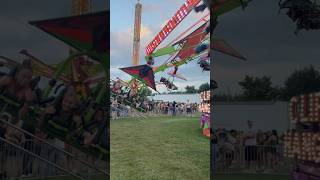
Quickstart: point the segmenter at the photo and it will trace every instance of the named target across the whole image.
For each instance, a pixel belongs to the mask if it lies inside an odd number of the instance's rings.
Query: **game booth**
[[[199,109],[201,113],[202,111],[202,115],[200,119],[200,127],[202,130],[202,134],[207,137],[210,138],[210,130],[211,126],[210,119],[210,91],[203,91],[205,92],[201,92],[200,95],[201,102],[199,106]]]
[[[284,137],[285,143],[284,152],[285,156],[295,161],[294,169],[292,173],[292,180],[316,180],[320,179],[320,134],[319,130],[320,120],[319,108],[320,92],[314,93],[297,96],[292,98],[290,102],[290,113],[291,129],[286,132]]]

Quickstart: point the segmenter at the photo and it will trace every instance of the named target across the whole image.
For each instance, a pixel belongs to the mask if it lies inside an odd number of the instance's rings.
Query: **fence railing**
[[[80,163],[71,157],[60,151],[41,142],[34,140],[27,140],[23,142],[19,143],[11,142],[5,139],[0,138],[0,175],[2,179],[18,178],[25,177],[31,178],[36,177],[47,177],[65,175],[71,175],[80,179],[85,179],[83,178],[100,173],[91,168],[84,164]],[[103,169],[107,169],[105,162],[97,160],[98,159],[86,155],[76,149],[69,147],[68,150],[71,153],[76,155],[77,157],[85,160],[93,166]],[[55,146],[62,143],[54,139],[50,140]]]
[[[236,145],[232,146],[224,144],[217,145],[212,145],[212,154],[211,158],[212,164],[211,164],[214,174],[228,174],[249,173],[282,174],[289,174],[293,167],[291,161],[283,156],[283,145],[269,146],[265,145],[247,146],[238,146]]]
[[[92,175],[102,174],[109,175],[107,162],[98,159],[90,155],[90,156],[77,149],[72,147],[57,139],[53,138],[42,139],[20,128],[4,120],[0,119],[0,125],[6,129],[6,135],[0,137],[0,179],[3,180],[11,178],[30,177],[47,177],[61,175],[65,175],[72,176],[78,179],[84,179]]]

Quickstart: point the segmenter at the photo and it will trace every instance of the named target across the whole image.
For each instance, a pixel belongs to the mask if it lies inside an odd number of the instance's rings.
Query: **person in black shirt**
[[[174,101],[173,100],[172,107],[172,115],[175,116],[176,114],[176,104],[178,104]]]

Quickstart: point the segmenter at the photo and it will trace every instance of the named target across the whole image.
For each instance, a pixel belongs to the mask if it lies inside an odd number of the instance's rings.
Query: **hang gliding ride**
[[[34,56],[26,50],[19,51],[29,59],[21,63],[4,56],[0,56],[2,67],[10,68],[10,72],[5,76],[15,76],[21,65],[28,65],[36,77],[33,78],[32,87],[35,88],[41,77],[49,78],[49,82],[43,91],[39,89],[35,92],[37,103],[32,103],[29,114],[24,122],[32,128],[37,128],[42,131],[51,136],[59,139],[79,149],[84,152],[105,160],[109,159],[109,146],[105,140],[107,129],[107,123],[106,116],[102,115],[101,118],[97,116],[106,112],[101,107],[107,107],[106,97],[108,92],[105,80],[109,75],[109,70],[108,66],[109,62],[109,49],[108,40],[109,28],[108,24],[109,14],[107,11],[93,13],[47,20],[33,21],[29,23],[60,40],[75,49],[65,60],[58,64],[46,64]],[[39,117],[44,111],[44,102],[48,103],[47,99],[51,99],[50,104],[54,107],[62,107],[61,103],[70,91],[75,92],[74,96],[79,97],[81,102],[74,111],[81,117],[83,127],[77,127],[77,129],[70,128],[70,124],[66,124],[63,118],[52,118],[56,116],[46,116],[42,122]],[[0,94],[0,99],[2,104],[8,104],[16,109],[20,108],[20,102]],[[86,129],[97,121],[100,121],[101,125],[94,135]],[[60,91],[57,90],[61,87],[65,87]],[[7,113],[17,113],[17,111],[11,112]],[[96,140],[89,140],[94,137]]]
[[[129,67],[119,68],[123,71],[127,73],[140,82],[157,91],[156,87],[156,83],[154,74],[172,69],[165,73],[170,78],[161,77],[159,84],[163,84],[170,90],[174,90],[178,89],[173,83],[174,79],[177,78],[183,80],[188,80],[182,75],[177,73],[182,66],[192,61],[197,60],[197,64],[201,67],[203,71],[210,71],[210,55],[212,55],[211,49],[237,58],[243,60],[247,59],[226,43],[224,40],[211,37],[211,44],[210,41],[210,33],[217,24],[217,18],[222,15],[238,7],[246,7],[249,1],[239,0],[226,0],[212,1],[204,0],[200,4],[201,0],[186,0],[186,1],[173,17],[172,17],[162,29],[152,40],[147,46],[145,50],[146,56],[145,55],[146,63],[147,64]],[[211,10],[213,13],[213,20],[210,20],[210,13],[207,13],[189,28],[164,47],[156,49],[183,20],[188,14],[194,10],[197,13],[204,12],[210,3]],[[159,65],[155,65],[157,57],[162,57],[165,56],[169,56],[170,57]],[[211,21],[213,24],[209,25]]]
[[[283,9],[288,9],[286,14],[287,14],[290,19],[297,24],[297,27],[294,34],[298,34],[302,29],[308,30],[306,31],[320,29],[320,7],[319,3],[315,0],[313,2],[310,0],[280,0],[279,3],[280,11]]]

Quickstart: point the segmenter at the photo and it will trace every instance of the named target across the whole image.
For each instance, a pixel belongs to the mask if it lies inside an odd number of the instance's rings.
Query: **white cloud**
[[[133,37],[133,28],[129,28],[122,31],[115,32],[111,32],[111,78],[119,77],[125,80],[131,77],[117,68],[122,67],[130,66],[131,62]],[[184,75],[189,81],[179,80],[181,79],[175,79],[174,84],[179,87],[179,91],[184,91],[187,85],[193,85],[197,88],[202,84],[210,81],[209,74],[205,74],[201,72],[201,68],[195,63],[191,63],[186,65],[181,68],[180,73]],[[162,21],[158,21],[158,22],[151,25],[141,24],[141,35],[140,64],[144,64],[145,47],[152,39],[163,27],[174,12],[170,13],[164,13],[160,14]],[[198,13],[191,12],[190,14],[177,28],[160,46],[161,47],[171,41],[187,28],[189,27],[204,15],[203,13]],[[158,82],[161,77],[169,77],[165,72],[161,73],[157,73],[155,78]],[[153,6],[143,6],[143,11],[153,9],[157,10],[162,7]],[[158,92],[166,92],[167,88],[162,84],[157,86]],[[176,3],[177,10],[184,2],[184,0],[181,0],[173,2],[170,0],[170,3]],[[162,64],[167,57],[160,57],[156,59],[156,64]],[[164,17],[164,14],[168,14],[168,17]]]
[[[154,13],[156,11],[161,11],[161,6],[159,4],[155,4],[143,3],[142,8],[142,10],[144,14],[147,13]]]
[[[114,65],[118,65],[127,66],[131,65],[132,50],[133,46],[133,28],[128,28],[128,29],[121,31],[117,31],[111,32],[111,64]],[[145,47],[149,42],[152,37],[154,31],[152,30],[155,28],[142,24],[141,27],[141,33],[140,54],[140,63],[142,64],[144,63]]]
[[[152,33],[152,30],[148,27],[142,24],[141,27],[141,36],[140,34],[141,38],[142,39],[146,39],[150,37]]]

